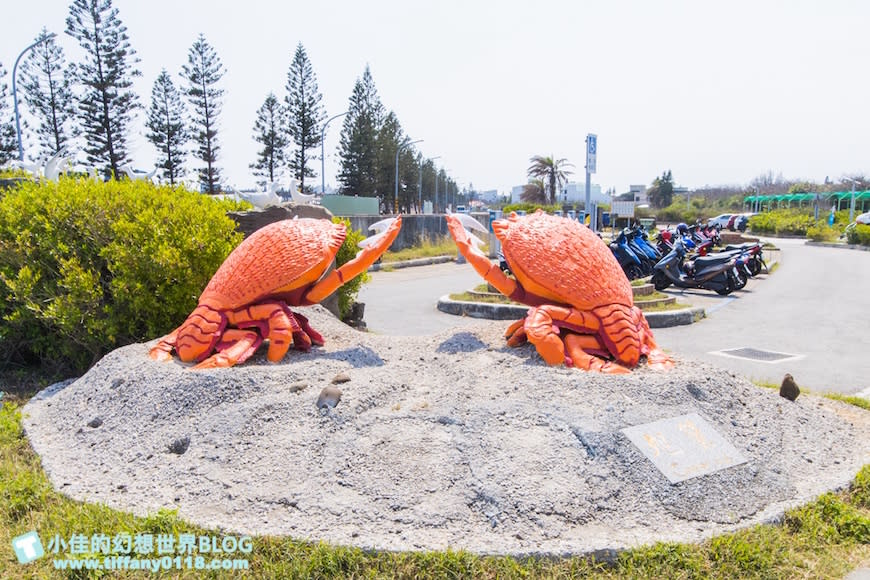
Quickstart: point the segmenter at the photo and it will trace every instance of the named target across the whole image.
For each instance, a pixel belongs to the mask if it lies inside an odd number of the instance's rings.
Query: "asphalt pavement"
[[[846,249],[809,246],[801,239],[773,239],[773,243],[782,249],[780,264],[773,274],[752,280],[745,289],[723,298],[708,292],[693,291],[671,292],[684,300],[705,306],[707,318],[691,326],[659,329],[654,332],[661,346],[671,351],[702,359],[752,379],[779,384],[786,373],[790,373],[799,386],[818,392],[858,393],[870,387],[870,321],[868,291],[870,287],[870,253]],[[721,352],[740,348],[792,356],[768,362],[728,356]]]
[[[774,239],[774,243],[782,249],[779,267],[772,275],[752,279],[744,290],[721,297],[712,292],[695,290],[671,291],[680,301],[705,307],[708,317],[692,325],[658,329],[654,331],[656,339],[663,348],[678,354],[705,361],[755,380],[779,384],[786,372],[792,374],[798,385],[816,392],[856,393],[870,390],[870,346],[869,327],[870,252],[810,246],[798,239]],[[366,304],[365,319],[370,330],[381,334],[403,336],[431,334],[448,328],[468,325],[476,320],[445,314],[435,309],[438,298],[445,294],[465,291],[481,283],[481,279],[468,264],[447,263],[372,274],[372,281],[363,287],[359,299]],[[734,355],[767,358],[767,362],[754,358],[738,358]]]

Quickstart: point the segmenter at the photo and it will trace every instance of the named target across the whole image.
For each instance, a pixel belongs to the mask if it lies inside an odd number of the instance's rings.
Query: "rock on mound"
[[[430,337],[401,339],[359,333],[338,322],[318,306],[306,312],[328,343],[307,353],[291,351],[280,364],[269,364],[260,354],[241,367],[193,373],[180,363],[159,363],[149,360],[146,345],[131,345],[110,354],[78,381],[46,390],[26,405],[24,426],[54,485],[68,496],[141,513],[172,506],[190,521],[239,533],[284,535],[389,550],[461,548],[480,553],[579,553],[664,540],[691,540],[772,518],[826,490],[845,485],[869,457],[867,413],[835,402],[803,396],[792,403],[737,376],[682,358],[670,373],[641,369],[628,376],[603,376],[544,365],[531,347],[507,348],[502,337],[504,323],[491,322]],[[630,441],[621,429],[694,412],[746,458],[747,462],[673,485]],[[333,409],[315,405],[323,390],[341,372],[341,398]]]

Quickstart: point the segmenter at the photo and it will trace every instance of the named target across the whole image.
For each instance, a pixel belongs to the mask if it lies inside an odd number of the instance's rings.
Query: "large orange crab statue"
[[[506,332],[509,346],[518,346],[529,340],[548,364],[570,366],[609,373],[627,373],[645,356],[652,368],[665,369],[673,367],[673,361],[658,349],[644,315],[633,303],[633,293],[629,282],[608,247],[585,226],[573,220],[539,212],[521,217],[513,213],[508,218],[492,222],[494,234],[501,241],[504,257],[516,279],[509,278],[477,248],[478,239],[462,226],[486,231],[475,219],[463,214],[447,215],[448,227],[459,249],[476,271],[505,296],[531,307],[526,317],[511,325]]]
[[[346,237],[346,226],[322,219],[295,219],[276,222],[262,228],[243,241],[226,259],[209,282],[199,299],[198,305],[179,328],[161,339],[150,352],[151,359],[170,360],[173,348],[183,362],[197,361],[196,369],[234,366],[247,360],[266,338],[270,340],[267,359],[273,362],[281,360],[291,346],[306,351],[314,344],[324,345],[323,337],[309,325],[306,317],[291,311],[290,307],[316,304],[334,292],[338,287],[367,269],[390,247],[401,229],[401,216],[373,224],[370,229],[381,230],[377,234],[359,243],[362,249],[355,258],[325,275]]]

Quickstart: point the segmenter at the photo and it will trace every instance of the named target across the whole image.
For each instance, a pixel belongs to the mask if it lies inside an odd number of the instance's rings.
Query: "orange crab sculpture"
[[[150,352],[151,359],[170,360],[173,348],[183,362],[199,362],[194,368],[229,367],[247,360],[266,338],[270,340],[267,359],[273,362],[281,360],[291,346],[306,351],[314,344],[324,345],[323,337],[309,325],[306,317],[291,311],[290,307],[316,304],[334,292],[338,287],[367,269],[390,247],[401,229],[401,216],[370,226],[381,232],[359,243],[363,248],[355,258],[325,276],[346,236],[346,226],[321,219],[293,219],[273,223],[257,231],[241,243],[226,259],[209,282],[199,299],[198,305],[179,328],[159,340]]]
[[[504,257],[516,279],[509,278],[476,247],[477,240],[465,229],[464,225],[486,231],[478,222],[469,216],[458,214],[447,215],[448,227],[459,249],[476,271],[503,294],[516,301],[530,306],[527,316],[508,327],[506,334],[509,346],[518,346],[529,340],[549,365],[559,364],[608,373],[628,373],[645,355],[651,367],[665,369],[673,367],[673,361],[658,349],[643,313],[634,305],[631,286],[608,247],[585,226],[573,220],[549,215],[539,210],[532,215],[520,217],[513,213],[505,220],[495,220],[492,225],[495,236],[501,241]]]

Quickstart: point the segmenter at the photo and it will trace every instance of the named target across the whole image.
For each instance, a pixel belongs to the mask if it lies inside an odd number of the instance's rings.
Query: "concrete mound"
[[[504,323],[489,322],[429,337],[396,338],[360,333],[338,322],[320,306],[305,310],[328,343],[307,353],[291,351],[280,364],[269,364],[261,353],[238,368],[193,372],[180,362],[158,363],[147,357],[148,345],[133,345],[114,351],[77,381],[48,388],[25,406],[25,429],[55,487],[71,497],[141,514],[174,507],[189,521],[235,533],[283,535],[384,550],[459,549],[488,554],[578,554],[663,541],[692,541],[759,522],[774,520],[787,508],[806,502],[824,491],[843,487],[870,458],[870,413],[826,399],[802,396],[793,403],[740,377],[679,356],[677,369],[665,373],[642,368],[627,376],[606,376],[546,366],[530,346],[514,349],[504,346]],[[745,462],[718,470],[714,455],[694,457],[694,470],[707,473],[674,483],[650,460],[673,459],[673,467],[693,453],[649,426],[647,455],[622,431],[665,419],[692,416],[737,451]],[[707,440],[694,433],[703,450]]]

